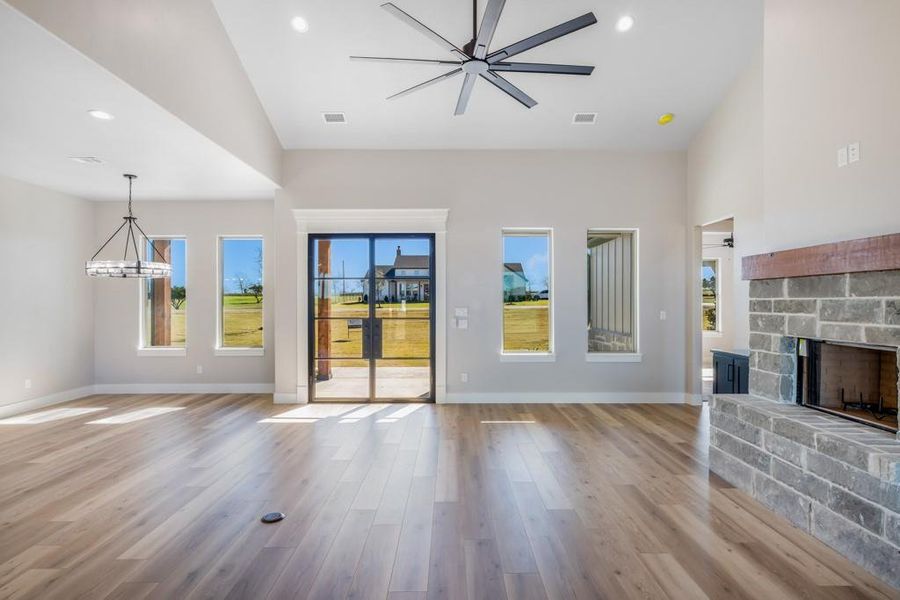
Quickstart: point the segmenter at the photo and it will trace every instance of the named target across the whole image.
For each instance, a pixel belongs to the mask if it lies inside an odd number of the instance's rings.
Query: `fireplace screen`
[[[892,431],[896,431],[898,427],[898,352],[894,349],[853,344],[801,339],[798,345],[798,403],[847,418]]]

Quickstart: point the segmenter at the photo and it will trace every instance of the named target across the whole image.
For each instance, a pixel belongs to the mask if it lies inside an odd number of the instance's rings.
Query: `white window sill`
[[[724,333],[720,331],[703,331],[702,334],[704,338],[719,338],[723,337]]]
[[[556,362],[556,357],[555,353],[500,353],[500,362],[519,363],[545,363]]]
[[[251,356],[264,356],[264,348],[252,348],[230,347],[216,347],[214,350],[214,356],[242,356],[246,357]]]
[[[638,363],[642,362],[642,353],[603,353],[597,352],[595,353],[586,353],[585,358],[585,362],[608,363]]]
[[[186,348],[182,347],[139,347],[137,350],[137,356],[142,357],[186,357]]]

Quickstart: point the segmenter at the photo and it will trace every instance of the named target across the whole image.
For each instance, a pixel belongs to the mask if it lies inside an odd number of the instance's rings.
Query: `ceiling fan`
[[[454,115],[465,114],[477,77],[481,77],[528,108],[535,106],[537,102],[520,89],[501,76],[501,72],[538,73],[575,75],[591,75],[593,66],[508,62],[509,58],[561,37],[597,23],[596,16],[591,12],[492,52],[489,48],[500,18],[506,0],[489,0],[479,29],[477,25],[477,0],[473,0],[473,37],[461,49],[389,1],[380,7],[409,25],[455,56],[455,60],[351,56],[352,60],[448,65],[455,67],[450,71],[392,95],[388,99],[404,96],[460,74],[465,74]]]

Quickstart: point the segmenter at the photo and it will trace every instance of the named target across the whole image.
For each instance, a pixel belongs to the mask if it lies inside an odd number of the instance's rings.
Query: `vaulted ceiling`
[[[587,12],[594,11],[599,23],[518,56],[521,61],[596,65],[590,78],[526,73],[505,76],[540,103],[529,111],[489,85],[476,85],[467,115],[453,117],[461,79],[449,80],[389,102],[385,97],[450,70],[444,65],[365,63],[349,61],[350,54],[447,59],[455,58],[381,8],[382,0],[273,0],[263,3],[240,0],[213,0],[219,15],[285,148],[597,148],[666,150],[684,148],[761,42],[762,5],[760,0],[568,0],[560,3],[543,0],[507,0],[492,47],[499,48]],[[469,0],[396,0],[396,4],[460,47],[471,38],[472,4]],[[596,126],[572,126],[575,111],[598,112]],[[345,111],[347,125],[325,125],[323,111]],[[614,29],[618,17],[630,13],[636,21],[632,30],[621,34]],[[310,26],[306,33],[295,32],[290,23],[294,16],[302,16]],[[674,122],[664,128],[656,124],[658,115],[669,112],[677,114]],[[488,2],[479,0],[481,11]]]

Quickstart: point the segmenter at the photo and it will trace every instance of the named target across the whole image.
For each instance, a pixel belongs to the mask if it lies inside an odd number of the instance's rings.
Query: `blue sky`
[[[528,279],[530,289],[536,291],[547,289],[549,269],[549,255],[548,248],[549,238],[543,235],[539,236],[521,236],[504,236],[504,263],[521,263]]]
[[[343,276],[347,278],[359,279],[364,277],[368,269],[369,259],[369,239],[351,239],[331,239],[331,245],[330,270],[329,277],[335,278]],[[397,246],[401,247],[401,252],[406,255],[428,255],[430,242],[428,239],[403,239],[377,238],[375,242],[375,263],[379,265],[392,265],[395,259]],[[318,263],[318,243],[314,243],[314,269]]]
[[[262,249],[262,241],[257,239],[223,239],[222,246],[223,286],[225,293],[240,293],[239,279],[243,279],[246,285],[261,283],[261,268],[258,262],[258,258]]]

